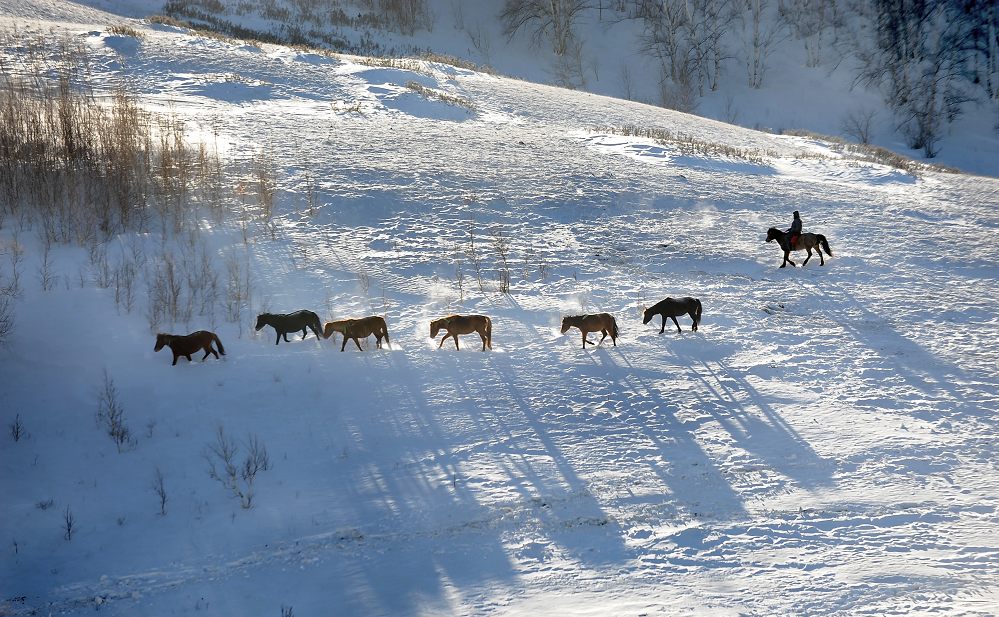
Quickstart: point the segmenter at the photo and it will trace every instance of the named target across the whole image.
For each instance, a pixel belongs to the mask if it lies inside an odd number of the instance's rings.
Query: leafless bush
[[[26,435],[20,414],[16,414],[15,420],[9,426],[11,436],[15,442],[19,442]]]
[[[243,264],[238,256],[233,252],[226,258],[226,299],[225,303],[226,319],[231,322],[239,323],[242,332],[242,317],[249,304],[251,296],[251,279],[249,264]]]
[[[358,281],[363,292],[366,297],[369,293],[370,285],[370,277],[367,271],[362,268],[362,269],[357,272]]]
[[[254,496],[254,482],[257,474],[270,468],[269,456],[263,443],[254,435],[249,436],[246,444],[247,454],[241,463],[237,463],[238,445],[225,434],[223,426],[218,426],[215,443],[209,444],[205,456],[209,466],[209,476],[218,481],[238,498],[243,509],[252,508]]]
[[[484,292],[485,288],[483,278],[481,258],[478,253],[475,242],[474,226],[474,222],[470,220],[468,228],[469,237],[468,244],[466,251],[466,255],[471,263],[480,293]]]
[[[50,258],[50,243],[44,242],[42,258],[38,270],[38,277],[41,288],[45,292],[49,291],[53,288],[58,277],[54,272],[52,268],[52,264]]]
[[[574,26],[577,19],[588,7],[589,3],[585,0],[506,0],[500,14],[505,34],[511,38],[521,30],[529,30],[536,45],[547,39],[551,44],[552,51],[559,56],[564,55],[574,40]]]
[[[470,100],[460,96],[452,94],[442,90],[427,87],[415,81],[411,81],[406,84],[409,89],[419,94],[429,100],[437,100],[452,105],[462,107],[473,113],[477,111],[475,104]]]
[[[281,605],[281,617],[294,617],[294,612],[292,606],[287,606]]]
[[[492,230],[493,248],[499,260],[497,278],[499,285],[499,291],[503,293],[509,293],[511,284],[511,273],[509,263],[509,257],[510,245],[509,238],[499,229]]]
[[[842,121],[842,127],[843,133],[860,143],[865,145],[870,143],[871,133],[877,112],[871,109],[853,109],[845,114]]]
[[[74,531],[75,525],[75,519],[69,506],[66,506],[63,515],[63,528],[65,541],[66,540],[71,542]]]
[[[43,500],[36,502],[35,507],[40,510],[44,511],[48,509],[54,505],[54,499],[46,499],[48,500]]]
[[[11,295],[6,292],[4,288],[0,285],[0,345],[3,345],[14,330],[15,325],[13,305],[13,299]]]
[[[119,453],[134,448],[136,443],[129,428],[125,422],[124,409],[120,402],[118,392],[109,372],[105,369],[103,376],[103,383],[98,396],[98,410],[96,414],[96,419],[99,426],[103,428],[115,443]]]
[[[108,33],[115,35],[130,36],[139,39],[143,39],[144,35],[142,32],[128,24],[120,23],[108,27]]]
[[[265,150],[261,150],[253,159],[253,170],[257,201],[264,223],[272,239],[275,237],[276,231],[273,220],[277,183],[273,160]]]
[[[154,473],[154,477],[152,483],[152,488],[158,498],[160,507],[160,515],[165,516],[166,512],[165,507],[168,499],[163,475],[158,466]]]
[[[627,136],[635,136],[650,139],[659,144],[676,148],[681,154],[738,159],[761,165],[766,164],[769,159],[779,158],[778,152],[767,150],[743,148],[707,141],[685,134],[672,131],[667,129],[645,128],[632,125],[627,125],[620,127],[602,127],[594,130],[603,133],[608,133]]]

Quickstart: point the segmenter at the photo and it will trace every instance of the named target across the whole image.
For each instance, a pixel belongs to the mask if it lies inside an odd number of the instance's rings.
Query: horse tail
[[[381,324],[381,328],[385,338],[386,344],[390,345],[389,335],[386,321],[382,317]]]
[[[310,312],[309,319],[309,325],[313,330],[317,337],[317,338],[321,339],[325,338],[323,334],[323,327],[321,322],[317,314]]]
[[[825,251],[828,256],[833,256],[833,253],[832,253],[826,238],[823,234],[817,234],[817,237]]]
[[[213,340],[217,346],[218,350],[221,355],[226,355],[224,348],[218,335],[213,332],[211,334]],[[207,352],[206,355],[207,357]]]
[[[616,320],[613,316],[611,317],[612,321],[612,331],[613,329],[612,338],[614,338],[615,339],[619,337],[619,331]]]
[[[492,348],[491,343],[491,334],[492,330],[491,325],[491,319],[487,316],[485,316],[485,329],[487,342],[487,346],[490,350]]]
[[[699,299],[695,299],[695,325],[699,325],[701,321],[702,311],[702,304]]]

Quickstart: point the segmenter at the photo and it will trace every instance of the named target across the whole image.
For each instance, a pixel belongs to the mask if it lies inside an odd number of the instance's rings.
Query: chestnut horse
[[[363,318],[338,320],[326,323],[323,332],[324,338],[328,338],[338,331],[343,337],[343,343],[340,350],[344,352],[348,339],[353,339],[359,350],[363,350],[358,342],[360,338],[366,338],[372,335],[376,336],[376,346],[379,350],[382,346],[382,338],[385,339],[386,344],[390,344],[386,321],[380,316],[371,316]]]
[[[165,346],[169,346],[173,353],[173,360],[172,365],[176,365],[178,358],[182,356],[186,357],[188,361],[192,361],[191,354],[195,353],[200,350],[204,350],[205,354],[201,360],[205,361],[210,353],[220,360],[219,354],[226,355],[223,346],[218,336],[214,332],[201,330],[187,335],[177,335],[161,333],[157,334],[154,351],[158,352]],[[213,341],[218,346],[218,353],[212,346]]]
[[[696,331],[701,320],[702,308],[701,302],[697,299],[692,297],[675,298],[667,297],[644,311],[643,324],[647,324],[657,314],[661,316],[662,322],[660,334],[664,333],[666,319],[671,318],[680,333],[681,329],[675,317],[688,314],[693,322],[691,330]]]
[[[789,258],[790,251],[807,250],[807,256],[802,265],[806,264],[811,257],[813,247],[820,258],[820,266],[824,265],[824,260],[820,246],[824,249],[827,255],[833,255],[825,236],[821,234],[805,233],[800,234],[794,246],[790,246],[790,239],[789,234],[771,226],[768,230],[766,243],[776,240],[784,252],[784,258],[780,268],[784,268],[788,262],[795,268],[797,264]]]
[[[311,328],[318,338],[322,338],[322,325],[317,314],[308,310],[302,310],[287,314],[277,314],[265,313],[258,315],[255,327],[256,332],[260,330],[267,324],[274,328],[277,334],[276,345],[280,342],[282,336],[287,343],[287,333],[302,330],[303,340],[307,335],[307,328]]]
[[[607,313],[600,313],[598,314],[592,314],[571,316],[567,316],[562,319],[561,328],[561,333],[564,334],[572,327],[578,328],[582,333],[583,349],[586,344],[599,345],[609,334],[616,348],[616,339],[619,335],[619,331],[614,317]],[[599,343],[595,344],[587,340],[587,336],[590,332],[601,331],[603,335]]]
[[[453,337],[457,349],[459,349],[458,334],[468,334],[475,332],[479,334],[483,344],[482,351],[486,351],[487,346],[491,350],[491,321],[488,316],[480,315],[451,315],[430,322],[430,337],[435,338],[442,329],[447,332],[441,340],[438,348],[440,349],[447,338]]]

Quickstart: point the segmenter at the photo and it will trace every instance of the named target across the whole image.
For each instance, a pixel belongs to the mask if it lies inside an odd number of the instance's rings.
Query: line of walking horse
[[[318,338],[327,339],[338,333],[344,338],[340,350],[344,352],[348,341],[353,340],[358,350],[362,350],[360,340],[375,336],[377,348],[381,349],[383,340],[388,345],[390,341],[385,318],[378,316],[331,321],[322,326],[317,314],[307,309],[285,314],[265,313],[258,315],[254,330],[259,331],[269,325],[276,333],[275,343],[290,342],[286,336],[300,331],[304,340],[310,329]],[[456,349],[460,349],[458,335],[478,334],[482,343],[482,350],[492,349],[492,321],[489,316],[476,314],[464,315],[455,314],[430,321],[430,337],[435,338],[443,332],[438,348],[449,338],[453,338]],[[191,362],[193,354],[204,351],[203,361],[211,354],[217,359],[225,353],[221,340],[214,332],[202,330],[187,335],[157,334],[154,351],[158,352],[165,346],[171,348],[174,366],[181,356]],[[565,334],[570,328],[577,328],[581,332],[582,345],[600,345],[609,335],[615,347],[619,332],[615,317],[608,313],[565,316],[561,323],[561,333]],[[701,320],[702,304],[698,299],[691,297],[676,298],[668,297],[644,311],[643,323],[647,324],[658,314],[662,320],[660,335],[664,332],[667,319],[671,319],[680,333],[681,328],[676,318],[687,314],[692,320],[692,331],[697,331]],[[598,343],[588,340],[588,335],[594,332],[603,334]]]
[[[358,319],[347,319],[328,322],[323,328],[317,314],[307,309],[287,314],[259,314],[254,328],[258,331],[269,325],[276,331],[276,345],[283,339],[288,342],[287,334],[300,331],[305,339],[310,328],[319,338],[328,338],[339,332],[343,338],[341,351],[345,350],[348,340],[353,340],[361,351],[360,339],[376,336],[376,348],[381,348],[383,338],[386,344],[390,344],[386,321],[380,316],[371,316]],[[455,314],[430,321],[430,337],[435,338],[442,331],[446,332],[438,347],[440,349],[448,338],[453,338],[456,348],[460,349],[458,336],[477,332],[482,342],[482,350],[491,349],[492,331],[491,319],[484,315],[461,315]],[[203,361],[211,354],[218,358],[226,353],[216,333],[202,330],[187,335],[157,334],[154,350],[158,352],[166,345],[173,351],[173,366],[181,356],[191,360],[191,355],[204,350]],[[562,319],[561,328],[562,335],[574,327],[580,331],[584,350],[587,344],[598,345],[610,336],[615,347],[619,332],[615,318],[608,313],[566,316]],[[664,332],[667,318],[671,319],[680,333],[681,329],[676,317],[688,314],[693,321],[692,330],[697,331],[701,319],[702,305],[698,299],[692,297],[674,298],[668,297],[644,311],[643,324],[647,324],[656,314],[662,317],[660,335]],[[787,234],[775,228],[769,228],[766,243],[776,241],[784,253],[781,269],[788,263],[797,266],[789,257],[791,251],[808,251],[803,265],[808,263],[814,248],[820,259],[820,265],[824,265],[823,250],[831,257],[832,252],[824,235],[804,232],[793,245]],[[586,338],[590,332],[599,332],[603,335],[598,343],[593,343]]]

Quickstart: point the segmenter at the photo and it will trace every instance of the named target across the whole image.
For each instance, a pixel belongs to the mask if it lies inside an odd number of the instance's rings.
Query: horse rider
[[[790,236],[789,243],[790,250],[794,250],[795,245],[802,232],[802,221],[798,211],[793,211],[793,220],[791,225],[787,232]]]

